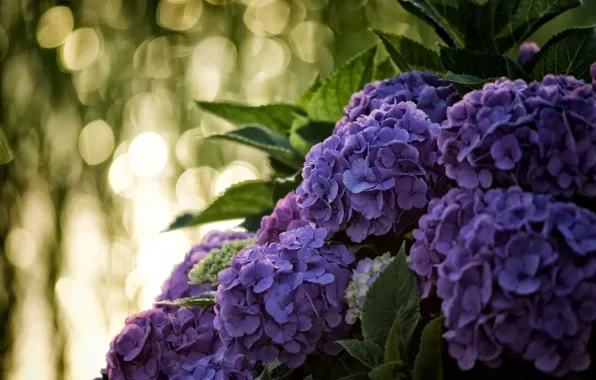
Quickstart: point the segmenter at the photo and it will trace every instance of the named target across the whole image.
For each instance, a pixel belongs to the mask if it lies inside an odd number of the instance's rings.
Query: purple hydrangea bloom
[[[413,233],[416,241],[411,250],[411,267],[419,277],[425,296],[434,288],[442,303],[446,329],[445,337],[450,355],[457,360],[461,369],[468,370],[478,361],[499,366],[501,355],[510,355],[532,361],[538,370],[558,376],[574,371],[580,372],[588,368],[591,362],[586,348],[591,332],[591,327],[596,318],[596,215],[571,203],[553,201],[549,196],[524,192],[518,186],[506,189],[482,190],[452,189],[442,199],[431,202],[428,213],[420,221],[420,228]]]
[[[248,362],[238,355],[233,361],[224,355],[225,348],[221,348],[215,354],[203,357],[187,357],[185,361],[181,364],[182,370],[170,378],[173,380],[252,380],[253,376],[249,370]]]
[[[517,58],[517,63],[522,66],[529,62],[540,50],[539,45],[533,42],[526,42],[528,43],[523,43],[520,47]]]
[[[380,109],[383,104],[395,104],[406,101],[411,101],[417,104],[418,108],[428,114],[432,122],[439,123],[445,120],[447,107],[453,104],[459,99],[449,81],[444,81],[434,74],[416,71],[403,73],[398,77],[367,84],[362,91],[353,94],[348,105],[344,110],[344,115],[336,125],[334,133],[341,135],[348,129],[349,123],[356,121],[360,116],[368,115],[374,110]]]
[[[513,81],[503,78],[484,86],[483,90],[470,92],[462,100],[447,110],[448,120],[443,124],[437,142],[442,155],[439,161],[445,164],[446,174],[464,188],[488,188],[494,185],[501,187],[516,185],[534,192],[555,195],[571,196],[578,193],[596,196],[596,95],[591,86],[572,77],[548,75],[541,81],[528,84],[521,80]]]
[[[328,233],[325,229],[308,225],[280,234],[280,242],[245,248],[232,261],[232,266],[220,272],[215,311],[217,315],[214,324],[224,342],[228,345],[231,355],[242,355],[251,361],[266,363],[275,359],[292,368],[300,366],[308,354],[319,348],[330,354],[338,353],[338,345],[329,344],[346,337],[347,329],[342,317],[346,307],[342,297],[350,279],[350,272],[347,266],[355,260],[345,246],[325,244],[324,239]]]
[[[114,380],[184,379],[206,379],[210,378],[198,369],[199,366],[209,367],[208,374],[213,370],[221,375],[218,379],[252,379],[251,369],[247,362],[238,362],[236,367],[229,364],[230,358],[238,359],[232,356],[223,358],[223,344],[213,326],[215,315],[212,307],[204,309],[198,307],[190,309],[180,308],[173,314],[167,314],[160,309],[154,309],[139,313],[127,318],[124,329],[112,340],[106,359],[108,377]],[[197,372],[202,376],[196,377]]]
[[[436,136],[440,127],[412,102],[401,102],[397,104],[383,104],[369,115],[360,117],[357,121],[348,123],[342,136],[332,135],[320,144],[315,145],[307,155],[302,175],[303,181],[297,190],[297,202],[302,208],[302,218],[327,229],[332,233],[345,230],[352,241],[359,242],[371,235],[384,235],[393,227],[402,232],[424,212],[428,199],[441,195],[447,184],[447,179],[437,161]]]
[[[275,243],[279,242],[279,234],[305,225],[309,223],[300,219],[300,208],[296,201],[296,195],[292,192],[278,201],[271,215],[262,218],[260,228],[257,232],[258,243],[262,245],[268,243]]]
[[[183,261],[174,268],[172,273],[162,286],[162,293],[157,297],[156,301],[175,300],[201,294],[207,291],[214,290],[214,286],[207,284],[203,284],[193,285],[189,284],[189,273],[193,266],[208,255],[211,250],[221,248],[224,243],[233,240],[242,240],[251,238],[255,235],[247,232],[227,231],[210,231],[203,239],[200,244],[193,247],[186,255]],[[176,309],[169,306],[163,306],[164,310],[171,312]]]
[[[373,259],[369,258],[365,258],[359,261],[352,274],[351,281],[346,291],[345,298],[349,308],[346,314],[345,320],[349,324],[354,324],[359,318],[369,289],[376,280],[380,274],[394,258],[390,253],[386,253]]]

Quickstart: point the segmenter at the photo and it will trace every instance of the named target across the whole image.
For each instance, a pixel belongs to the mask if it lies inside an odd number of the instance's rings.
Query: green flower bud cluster
[[[256,237],[251,239],[239,240],[233,240],[226,243],[220,248],[211,250],[207,256],[193,267],[189,273],[189,279],[191,284],[216,284],[218,281],[218,275],[220,271],[230,266],[230,262],[233,257],[244,248],[254,245],[257,241]]]

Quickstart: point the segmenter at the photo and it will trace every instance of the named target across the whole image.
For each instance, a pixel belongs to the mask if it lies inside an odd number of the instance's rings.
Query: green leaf
[[[192,218],[188,216],[184,216],[185,224],[180,223],[178,217],[164,232],[207,223],[225,220],[245,218],[249,216],[261,214],[273,208],[272,196],[273,192],[272,182],[260,180],[246,181],[230,187],[203,210],[194,214]]]
[[[296,190],[301,180],[301,171],[298,171],[292,176],[284,178],[278,178],[272,181],[273,188],[272,201],[274,206],[278,200],[285,197],[289,193]]]
[[[362,89],[366,83],[370,82],[373,72],[374,65],[373,65],[376,49],[375,45],[362,52],[337,69],[332,72],[329,76],[317,89],[312,96],[310,101],[306,107],[308,113],[312,119],[320,121],[327,121],[335,123],[343,116],[343,108],[348,104],[352,94]]]
[[[485,83],[492,82],[498,78],[493,78],[483,79],[475,76],[464,74],[455,74],[450,71],[442,79],[450,81],[454,86],[460,96],[462,96],[469,92],[474,90],[481,89]]]
[[[391,329],[397,315],[401,320],[397,328],[400,345],[407,345],[410,337],[417,324],[419,312],[419,293],[416,281],[407,264],[403,245],[402,249],[370,287],[365,300],[361,316],[363,333],[365,341],[375,343],[380,346],[385,347]]]
[[[5,164],[9,162],[14,158],[13,153],[9,145],[6,137],[1,128],[0,131],[0,165]]]
[[[198,296],[190,297],[176,300],[168,301],[161,301],[155,302],[155,305],[169,305],[181,307],[206,307],[211,306],[215,304],[215,291],[211,291],[202,294]]]
[[[391,363],[386,363],[373,369],[368,375],[370,379],[375,380],[405,380],[408,378],[405,372],[405,368],[402,363],[398,362],[389,362]]]
[[[472,45],[477,39],[477,27],[476,20],[482,7],[488,0],[403,0],[399,3],[408,3],[415,7],[426,16],[427,21],[431,19],[433,24],[443,30],[450,38],[453,46],[461,48]],[[405,9],[411,11],[411,7]]]
[[[269,130],[259,126],[247,126],[226,133],[213,135],[206,137],[211,140],[221,140],[239,143],[259,149],[267,153],[272,157],[281,162],[297,170],[301,168],[303,164],[303,158],[291,145],[288,138],[274,133]]]
[[[359,374],[355,374],[343,377],[337,380],[369,380],[369,378],[367,374],[366,373],[363,373]]]
[[[254,380],[280,380],[286,378],[291,374],[292,370],[288,368],[276,359],[266,365],[262,372],[260,376],[259,376]]]
[[[239,226],[249,232],[256,232],[260,227],[261,221],[264,216],[270,215],[273,210],[272,208],[261,213],[247,216],[244,220]]]
[[[373,75],[371,79],[373,81],[378,80],[382,80],[396,77],[398,75],[398,71],[395,67],[390,57],[386,57],[386,58],[382,60],[375,64]]]
[[[314,79],[310,86],[303,92],[299,99],[298,104],[306,109],[316,91],[320,88],[323,82],[322,81],[319,75],[317,74]]]
[[[432,17],[433,13],[423,10],[426,8],[419,6],[415,5],[415,2],[411,0],[398,0],[398,2],[403,8],[405,10],[423,21],[433,27],[438,36],[449,46],[456,47],[454,40],[450,33],[448,33],[445,26],[439,21],[441,20],[436,20]]]
[[[442,350],[443,344],[442,333],[444,322],[444,317],[441,317],[431,320],[425,327],[422,333],[419,351],[414,364],[413,373],[413,380],[443,380],[442,357]]]
[[[398,337],[399,333],[399,328],[398,326],[400,322],[399,318],[396,316],[388,336],[384,351],[384,362],[387,363],[402,360],[402,355],[400,354],[399,339]]]
[[[160,232],[167,232],[183,228],[189,227],[194,219],[197,215],[197,213],[195,212],[186,212],[178,216],[176,216],[175,220],[169,224],[169,226],[164,230]]]
[[[581,0],[521,0],[511,1],[491,0],[491,2],[496,2],[498,5],[494,19],[498,21],[501,20],[501,25],[497,24],[495,28],[496,36],[495,35],[496,45],[499,52],[505,52],[510,48],[520,44],[528,38],[543,25],[557,16],[570,9],[577,7],[581,4]]]
[[[406,37],[398,35],[382,32],[377,30],[373,30],[381,40],[392,60],[402,72],[406,72],[418,70],[421,71],[428,71],[436,73],[441,73],[445,71],[438,54],[428,49],[421,44]]]
[[[358,360],[367,367],[371,369],[378,365],[382,362],[383,352],[383,348],[374,343],[355,340],[344,340],[338,342],[351,356]]]
[[[290,138],[290,142],[294,148],[296,148],[301,154],[305,155],[311,148],[314,145],[321,142],[331,135],[334,128],[335,124],[331,122],[317,121],[310,120],[308,117],[298,116],[295,119],[291,129]]]
[[[593,62],[596,62],[596,27],[583,27],[585,28],[569,29],[555,36],[544,45],[528,64],[528,69],[531,73],[533,78],[540,81],[546,74],[560,74],[573,76],[591,83],[590,66]]]
[[[271,104],[259,106],[252,106],[227,102],[211,102],[197,101],[198,106],[204,110],[223,118],[234,124],[238,125],[257,124],[279,133],[284,134],[288,132],[295,114],[304,114],[304,110],[298,106],[287,104]]]
[[[515,63],[508,58],[494,53],[482,52],[474,51],[466,49],[457,49],[442,47],[440,54],[441,60],[446,70],[458,74],[464,74],[474,76],[482,79],[497,78],[505,76],[511,79],[519,79],[517,78],[527,79],[527,74]]]

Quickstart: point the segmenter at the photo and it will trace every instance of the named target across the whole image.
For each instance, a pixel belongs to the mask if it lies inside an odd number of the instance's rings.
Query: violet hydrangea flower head
[[[531,361],[539,371],[560,377],[571,371],[581,372],[590,366],[590,357],[586,348],[593,323],[596,319],[596,215],[571,203],[553,201],[549,196],[524,192],[518,186],[506,189],[482,190],[453,189],[442,199],[432,204],[429,209],[429,216],[420,220],[420,228],[414,235],[417,241],[411,251],[412,268],[426,282],[436,282],[437,296],[441,298],[446,330],[444,337],[448,344],[448,352],[458,363],[461,369],[468,370],[478,361],[499,366],[502,355],[510,355]]]
[[[517,59],[517,63],[522,66],[529,62],[540,50],[540,48],[538,44],[534,42],[527,42],[522,44],[521,45],[518,54]]]
[[[265,364],[275,359],[292,368],[300,366],[308,354],[319,348],[331,354],[337,353],[338,345],[329,345],[329,338],[344,339],[338,332],[347,332],[342,318],[346,308],[342,298],[351,276],[347,266],[355,260],[346,247],[341,245],[326,244],[324,240],[328,232],[324,229],[308,225],[280,234],[280,242],[246,248],[233,258],[231,267],[220,273],[215,308],[217,316],[214,324],[231,355],[241,355],[252,361]]]
[[[261,244],[279,242],[279,234],[305,225],[309,223],[300,219],[300,208],[296,201],[296,194],[291,192],[278,201],[271,215],[262,218],[260,228],[257,232],[258,243]]]
[[[352,241],[359,242],[371,235],[385,235],[393,226],[402,232],[424,212],[429,198],[442,194],[446,178],[437,162],[436,136],[440,126],[434,122],[412,102],[402,102],[397,104],[384,104],[367,116],[360,117],[357,121],[349,123],[343,136],[333,135],[313,147],[307,155],[302,175],[303,181],[297,190],[297,202],[302,208],[302,218],[327,229],[332,233],[345,230]]]
[[[351,281],[346,291],[345,298],[349,308],[346,314],[345,320],[349,324],[354,324],[360,316],[368,290],[376,280],[380,274],[393,259],[390,253],[386,253],[373,259],[369,258],[365,258],[359,261],[356,268],[352,273]]]
[[[428,114],[432,122],[439,123],[445,120],[447,107],[455,103],[458,99],[456,92],[449,82],[441,80],[436,74],[415,71],[403,73],[395,78],[373,82],[366,85],[362,91],[353,94],[348,105],[344,110],[344,115],[336,125],[334,133],[341,135],[346,131],[349,123],[357,120],[360,116],[368,115],[374,110],[380,109],[383,104],[395,104],[405,101],[412,101],[423,111]]]
[[[232,368],[227,362],[236,357],[219,358],[225,349],[213,325],[215,315],[212,308],[178,308],[174,314],[167,314],[159,309],[153,309],[133,315],[126,320],[124,329],[112,340],[107,357],[107,373],[109,378],[115,380],[143,380],[169,378],[174,379],[204,379],[210,377],[192,377],[199,363],[209,362],[212,368],[223,375],[217,379],[252,379],[252,369],[247,362],[238,363],[238,367]],[[244,377],[235,375],[239,371]]]
[[[448,120],[443,124],[437,141],[442,154],[440,161],[445,164],[446,174],[457,182],[459,186],[467,188],[516,185],[533,192],[554,195],[570,196],[577,194],[596,195],[596,95],[591,86],[572,77],[547,75],[542,82],[527,84],[521,80],[513,81],[503,78],[485,86],[482,90],[471,92],[447,111]]]
[[[193,247],[186,255],[183,261],[174,268],[171,275],[164,283],[162,287],[162,293],[157,297],[157,301],[174,300],[201,294],[207,291],[214,290],[214,286],[210,284],[203,284],[193,285],[189,284],[189,273],[193,266],[208,255],[211,250],[221,248],[224,243],[234,240],[243,240],[251,238],[255,235],[247,232],[227,231],[210,231],[203,239],[200,244]],[[175,309],[167,305],[164,310],[169,311]]]

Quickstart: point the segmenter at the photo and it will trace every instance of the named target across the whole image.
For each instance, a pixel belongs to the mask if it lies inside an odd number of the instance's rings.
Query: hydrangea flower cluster
[[[260,228],[257,232],[258,243],[262,245],[268,243],[275,243],[279,242],[279,235],[284,232],[306,225],[308,222],[302,220],[300,216],[300,208],[296,200],[296,194],[291,192],[278,201],[271,215],[262,218]]]
[[[217,284],[219,272],[229,266],[232,258],[243,249],[256,243],[256,238],[248,238],[250,239],[238,240],[232,240],[223,244],[221,248],[211,250],[207,256],[194,265],[189,274],[189,279],[191,284]]]
[[[529,62],[540,50],[539,45],[533,42],[526,42],[528,43],[523,43],[520,47],[517,58],[517,63],[522,66]]]
[[[167,379],[225,379],[252,380],[253,377],[247,362],[234,358],[239,363],[230,363],[228,359],[223,357],[223,345],[213,327],[214,312],[212,307],[207,309],[197,308],[179,308],[175,314],[167,314],[158,308],[139,313],[127,318],[124,329],[112,340],[107,357],[107,373],[109,378],[115,380]]]
[[[443,124],[437,141],[442,154],[440,162],[445,164],[446,174],[464,188],[468,188],[517,185],[537,193],[568,196],[581,192],[591,196],[596,195],[596,94],[592,86],[572,77],[547,75],[542,82],[527,84],[521,80],[513,81],[503,78],[484,86],[483,90],[469,93],[462,100],[447,110],[448,120]]]
[[[558,376],[574,371],[583,371],[590,366],[590,358],[586,348],[591,332],[591,325],[596,319],[596,215],[571,203],[555,202],[549,196],[523,192],[518,186],[506,189],[480,190],[453,189],[443,199],[431,203],[428,216],[421,219],[420,228],[415,234],[417,241],[411,251],[412,269],[422,277],[424,283],[435,283],[445,317],[445,336],[450,354],[464,370],[472,368],[476,360],[498,366],[502,355],[514,355],[533,362],[537,370]]]
[[[217,316],[214,321],[215,328],[219,330],[221,339],[227,344],[232,355],[242,355],[251,361],[266,363],[275,359],[292,368],[300,366],[308,354],[319,348],[329,353],[337,353],[337,345],[328,345],[336,339],[342,339],[341,332],[347,331],[342,316],[346,309],[342,299],[350,278],[350,272],[346,267],[355,260],[345,246],[325,244],[326,230],[308,225],[281,234],[279,243],[248,247],[232,259],[231,266],[220,273],[215,308]]]
[[[401,102],[397,104],[384,103],[370,114],[348,124],[343,136],[333,135],[321,143],[314,146],[308,154],[302,174],[303,181],[297,190],[297,202],[302,208],[302,218],[327,229],[332,233],[345,230],[353,242],[360,242],[370,235],[384,235],[394,226],[401,230],[416,220],[424,211],[429,198],[441,194],[445,185],[440,178],[446,179],[437,163],[436,135],[440,126],[434,122],[412,102]]]
[[[245,232],[225,231],[211,231],[203,238],[202,242],[191,249],[186,255],[183,261],[174,268],[172,273],[162,286],[162,293],[157,297],[156,301],[173,300],[184,298],[203,293],[210,290],[215,290],[212,284],[201,284],[193,285],[189,284],[189,273],[193,266],[206,257],[211,250],[221,248],[224,243],[234,240],[242,240],[252,238],[254,234]],[[171,311],[173,307],[165,306],[164,309]]]
[[[432,73],[416,72],[406,72],[395,78],[370,83],[366,85],[363,90],[352,95],[349,104],[344,110],[344,115],[336,125],[334,133],[342,135],[346,132],[350,123],[356,121],[360,116],[368,115],[374,110],[380,109],[383,104],[395,104],[406,101],[411,101],[417,104],[418,108],[427,114],[433,123],[440,123],[445,120],[447,107],[455,103],[459,98],[448,81],[444,81]]]
[[[379,275],[394,258],[389,252],[373,259],[369,258],[365,258],[359,261],[356,269],[353,270],[351,280],[346,292],[345,298],[349,308],[346,314],[345,320],[349,324],[354,324],[360,316],[368,290],[376,280]]]

